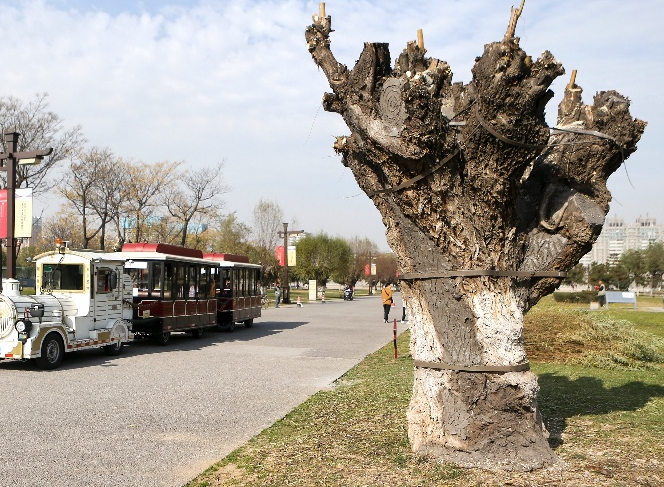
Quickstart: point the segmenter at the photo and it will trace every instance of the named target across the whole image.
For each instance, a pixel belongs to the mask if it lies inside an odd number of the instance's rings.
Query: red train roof
[[[122,248],[122,252],[155,252],[186,257],[203,258],[203,252],[200,250],[162,243],[125,243]]]
[[[206,253],[202,255],[204,259],[215,261],[223,261],[243,263],[249,263],[249,257],[240,255],[225,253]]]

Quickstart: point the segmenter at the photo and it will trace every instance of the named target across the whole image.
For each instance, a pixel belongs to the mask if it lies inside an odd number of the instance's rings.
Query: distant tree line
[[[384,284],[396,282],[397,276],[397,268],[396,257],[391,252],[383,253],[379,252],[376,244],[368,239],[362,239],[355,237],[351,239],[333,238],[324,233],[313,235],[308,235],[297,243],[296,248],[297,264],[292,273],[294,280],[304,282],[314,278],[319,286],[325,287],[329,281],[354,287],[361,280],[367,281],[371,289],[378,283]],[[371,274],[372,262],[376,270],[375,276]]]
[[[588,267],[578,264],[568,272],[565,283],[569,284],[573,283],[593,287],[601,280],[612,289],[626,290],[633,286],[655,290],[662,287],[662,278],[664,271],[664,243],[656,242],[649,245],[646,249],[638,250],[628,250],[619,257],[604,264],[594,262]]]

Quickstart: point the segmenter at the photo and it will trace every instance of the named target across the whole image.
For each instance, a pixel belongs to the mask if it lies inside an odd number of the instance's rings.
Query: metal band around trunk
[[[530,371],[530,366],[529,362],[522,364],[507,366],[493,366],[489,365],[479,366],[472,366],[454,365],[437,362],[430,362],[415,360],[414,363],[415,367],[436,369],[441,370],[448,370],[468,372],[486,372],[490,373],[513,372]]]
[[[395,192],[413,185],[418,181],[427,177],[435,172],[452,159],[458,155],[461,151],[457,150],[451,154],[434,166],[421,174],[407,180],[396,186],[366,192],[367,196],[371,197],[378,194]]]
[[[467,270],[424,272],[404,273],[399,278],[403,280],[418,280],[440,278],[471,277],[479,277],[483,276],[498,277],[513,277],[532,278],[536,277],[563,278],[567,276],[567,272],[555,271],[520,271],[498,270],[488,270],[475,269],[471,270]]]

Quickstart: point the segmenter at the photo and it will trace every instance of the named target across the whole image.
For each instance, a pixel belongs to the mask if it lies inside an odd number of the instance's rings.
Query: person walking
[[[384,312],[384,323],[388,323],[390,309],[393,301],[391,285],[390,283],[387,283],[383,289],[381,294]]]
[[[598,290],[598,297],[599,305],[602,309],[605,305],[606,299],[606,295],[605,286],[602,280],[599,281]]]
[[[279,283],[276,283],[274,288],[275,292],[275,308],[279,308],[281,293],[281,291]]]

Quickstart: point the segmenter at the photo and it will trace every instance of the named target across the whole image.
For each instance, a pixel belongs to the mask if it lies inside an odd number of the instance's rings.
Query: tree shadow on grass
[[[630,382],[614,387],[606,387],[600,378],[587,376],[571,379],[564,375],[559,375],[552,373],[546,373],[538,376],[540,391],[538,402],[543,419],[550,434],[549,442],[552,448],[556,448],[562,444],[562,434],[566,428],[568,418],[580,415],[597,415],[606,414],[617,411],[635,411],[643,407],[654,398],[664,397],[664,386],[635,381]]]

